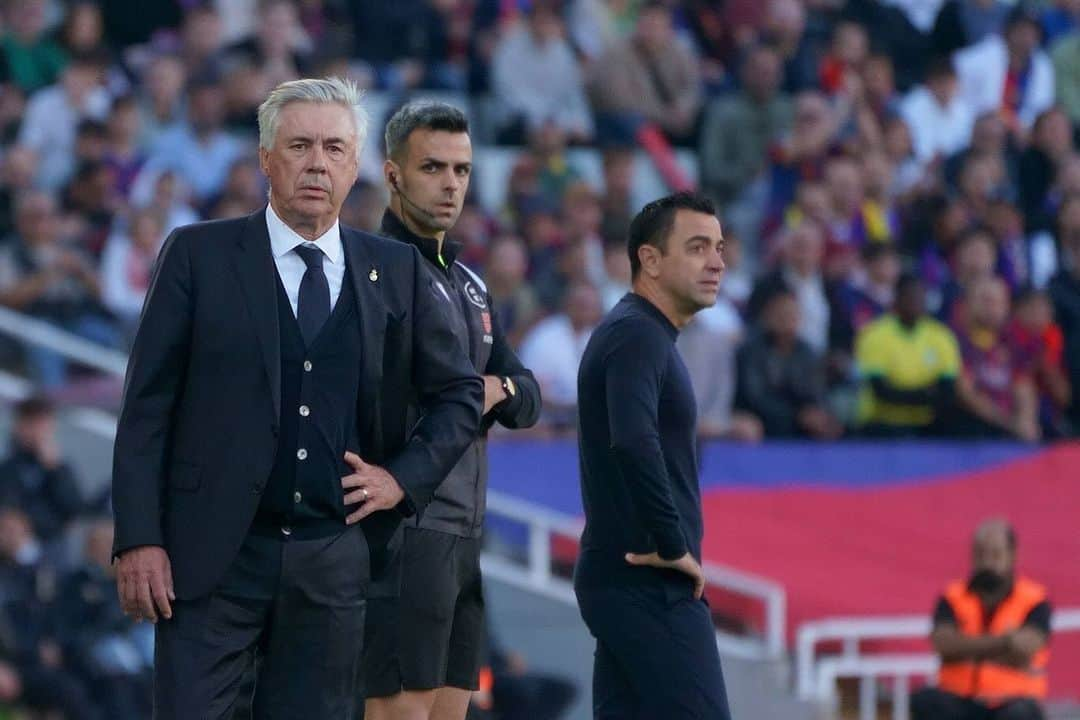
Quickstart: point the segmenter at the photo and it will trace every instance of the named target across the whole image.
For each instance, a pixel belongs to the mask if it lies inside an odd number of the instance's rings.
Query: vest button
[[[296,491],[293,498],[295,503],[299,504],[302,500],[302,496],[300,492]]]
[[[254,494],[259,494],[263,491],[264,487],[262,484],[255,483],[257,484],[254,484],[252,489]]]
[[[308,417],[310,414],[310,408],[305,405],[301,405],[299,409],[299,414],[303,417]]]
[[[288,526],[286,526],[281,528],[281,533],[286,536],[287,536],[291,535],[292,531]]]
[[[305,372],[311,372],[313,367],[312,363],[308,360],[305,360],[303,364],[303,368]]]
[[[300,461],[307,459],[308,454],[307,450],[303,448],[298,449],[296,456]]]

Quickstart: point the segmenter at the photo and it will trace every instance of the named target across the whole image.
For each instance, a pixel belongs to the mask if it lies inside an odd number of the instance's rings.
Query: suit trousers
[[[703,600],[695,600],[687,582],[677,588],[673,586],[644,584],[637,586],[575,587],[584,622],[597,641],[593,679],[593,715],[598,720],[731,720],[715,634],[708,607]]]
[[[249,533],[222,581],[208,596],[173,603],[173,619],[158,622],[155,639],[154,720],[232,720],[234,709],[244,704],[239,696],[254,667],[256,680],[252,709],[253,720],[352,720],[355,716],[358,670],[362,651],[370,555],[362,528],[354,525],[333,536],[296,541],[285,535]]]

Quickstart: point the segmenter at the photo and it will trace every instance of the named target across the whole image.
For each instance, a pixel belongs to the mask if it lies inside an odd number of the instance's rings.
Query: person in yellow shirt
[[[882,437],[924,436],[938,434],[943,412],[952,404],[955,394],[955,382],[960,370],[960,357],[955,336],[947,327],[926,314],[925,289],[920,279],[913,275],[904,275],[898,282],[893,311],[865,326],[856,337],[855,350],[857,368],[864,384],[860,404],[860,419],[865,435]]]

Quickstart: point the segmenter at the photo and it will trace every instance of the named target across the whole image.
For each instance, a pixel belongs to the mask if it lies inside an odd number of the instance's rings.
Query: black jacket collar
[[[388,208],[384,212],[379,231],[382,235],[416,246],[424,258],[437,267],[448,268],[455,260],[462,247],[462,243],[444,239],[442,246],[442,261],[440,261],[437,241],[431,238],[425,238],[418,235],[408,228],[395,213]]]

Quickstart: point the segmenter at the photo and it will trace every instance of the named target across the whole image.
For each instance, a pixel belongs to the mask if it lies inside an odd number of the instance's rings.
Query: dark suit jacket
[[[113,497],[116,529],[114,553],[145,545],[162,545],[170,555],[177,597],[196,598],[212,590],[231,562],[247,532],[267,482],[275,455],[280,413],[280,359],[276,277],[264,210],[246,217],[198,224],[175,230],[161,250],[130,359],[114,452]],[[363,522],[375,569],[379,568],[380,552],[404,514],[422,513],[437,486],[479,432],[484,387],[424,279],[423,261],[415,248],[341,226],[341,239],[357,297],[363,342],[362,382],[357,404],[358,454],[366,461],[384,466],[404,489],[407,497],[397,510],[375,513]],[[421,402],[427,411],[414,428],[406,421],[409,402]]]

